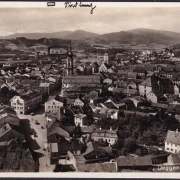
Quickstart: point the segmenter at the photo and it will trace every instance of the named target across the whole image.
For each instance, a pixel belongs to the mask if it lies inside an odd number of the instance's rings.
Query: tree
[[[127,152],[134,152],[136,149],[137,148],[136,139],[132,138],[126,138],[125,141],[124,146]]]
[[[140,156],[144,155],[143,154],[143,152],[141,148],[137,148],[139,149],[136,149],[135,154],[139,155]]]
[[[122,139],[118,139],[118,141],[113,145],[112,146],[113,149],[115,149],[119,150],[123,148],[124,146],[124,140]]]

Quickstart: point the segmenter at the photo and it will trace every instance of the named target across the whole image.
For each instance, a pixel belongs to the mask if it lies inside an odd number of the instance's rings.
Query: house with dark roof
[[[8,124],[6,124],[0,128],[0,142],[8,142],[13,139],[17,139],[22,141],[24,140],[24,136],[21,131],[20,128],[20,127],[13,125],[11,125],[7,123]]]
[[[7,145],[3,146],[0,147],[0,172],[38,172],[39,170],[39,165],[38,161],[37,156],[33,151],[29,149],[26,143],[20,143],[14,140],[15,141],[10,141],[12,142]]]
[[[70,140],[70,133],[66,131],[66,130],[59,126],[61,125],[56,121],[52,123],[50,122],[48,123],[52,125],[50,127],[49,125],[47,132],[47,136],[48,142],[54,142],[54,139],[60,139],[58,138],[64,139],[68,141]]]
[[[91,141],[87,143],[86,146],[85,152],[81,154],[84,158],[86,163],[90,163],[105,162],[109,161],[112,157],[106,152],[106,150],[95,142],[91,142]]]
[[[173,153],[175,154],[180,152],[180,132],[178,130],[178,129],[175,131],[168,130],[165,140],[165,151],[172,153]]]

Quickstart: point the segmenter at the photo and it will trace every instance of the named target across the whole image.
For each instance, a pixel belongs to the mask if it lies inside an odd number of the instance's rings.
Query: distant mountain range
[[[105,34],[98,37],[98,39],[103,40],[109,42],[117,42],[123,44],[135,43],[138,44],[147,44],[145,45],[154,44],[171,45],[175,44],[180,43],[180,33],[173,32],[169,31],[151,30],[152,29],[137,28],[139,29],[128,30],[130,31],[123,31],[112,33]]]
[[[177,44],[180,44],[180,33],[168,31],[155,30],[149,29],[139,28],[137,29],[132,29],[134,30],[116,32],[104,34],[102,35],[94,33],[81,30],[73,31],[66,31],[50,33],[20,33],[14,34],[7,36],[1,36],[0,39],[15,39],[21,37],[32,40],[45,39],[51,39],[51,41],[53,41],[52,39],[69,39],[69,40],[85,42],[88,44],[95,44],[99,42],[105,44],[117,43],[118,44],[132,44],[130,43],[139,44],[149,45],[153,44],[169,46]]]
[[[64,39],[77,40],[86,38],[90,38],[99,36],[99,34],[97,34],[81,30],[76,30],[78,31],[64,31],[60,32],[46,33],[18,33],[6,36],[1,36],[0,39],[14,39],[20,37],[24,37],[28,39],[34,39],[49,38],[47,39],[54,38]]]

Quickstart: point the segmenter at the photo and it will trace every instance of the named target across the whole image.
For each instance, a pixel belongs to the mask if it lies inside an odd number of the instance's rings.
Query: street
[[[30,124],[30,127],[33,133],[32,134],[30,138],[30,145],[34,151],[38,153],[39,157],[39,164],[40,162],[39,171],[42,172],[52,172],[54,168],[54,166],[50,165],[49,153],[47,149],[47,136],[46,121],[45,114],[32,116],[30,115],[23,115],[21,114],[17,116],[23,121],[28,119]],[[36,122],[37,120],[39,124],[36,124]],[[30,131],[29,134],[31,133]]]
[[[26,129],[23,131],[26,131],[27,134],[29,134],[28,141],[29,142],[31,147],[34,151],[38,153],[39,157],[39,165],[40,163],[39,170],[41,172],[53,172],[55,165],[50,165],[50,160],[49,155],[50,157],[47,147],[48,147],[47,140],[47,133],[46,124],[47,122],[44,111],[44,107],[40,107],[35,113],[35,115],[29,115],[17,114],[20,119],[26,124],[28,123],[30,125],[26,125]],[[49,96],[48,101],[53,99],[56,95],[59,95],[59,91],[55,91],[52,95]],[[30,128],[27,127],[30,126]]]

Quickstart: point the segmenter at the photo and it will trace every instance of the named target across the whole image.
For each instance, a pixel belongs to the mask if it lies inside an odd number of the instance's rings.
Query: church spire
[[[109,64],[109,58],[108,49],[106,49],[106,51],[104,55],[104,59],[103,63],[105,63]]]

